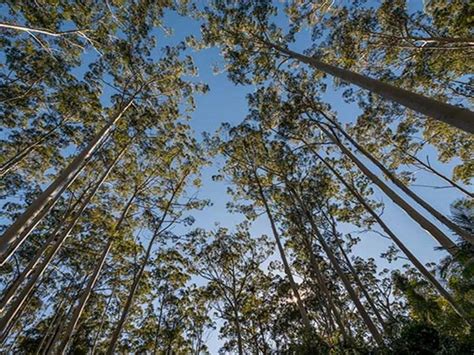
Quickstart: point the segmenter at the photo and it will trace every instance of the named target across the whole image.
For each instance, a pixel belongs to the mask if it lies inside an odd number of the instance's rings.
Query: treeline
[[[375,353],[470,354],[473,348],[474,203],[469,184],[473,176],[474,113],[465,107],[472,101],[474,82],[468,77],[474,44],[469,23],[470,6],[464,1],[431,1],[419,12],[408,12],[406,1],[355,2],[349,7],[330,1],[291,1],[284,5],[270,1],[240,2],[212,1],[204,7],[188,1],[107,1],[94,3],[5,1],[0,29],[3,54],[0,76],[1,125],[0,188],[2,192],[0,254],[0,340],[3,353],[102,353],[209,354],[208,336],[218,328],[223,353],[252,354],[316,354]],[[188,123],[195,96],[209,89],[193,77],[198,74],[189,49],[220,48],[228,78],[237,85],[254,85],[255,91],[247,97],[249,113],[238,126],[225,125],[198,143]],[[211,201],[196,198],[201,169],[217,157],[225,163],[214,179],[229,183],[229,213],[243,214],[245,221],[237,225],[194,229],[192,211],[204,209]],[[419,170],[457,193],[450,216],[437,209],[414,188]],[[172,26],[163,19],[172,11],[202,24],[200,38],[191,36],[172,46],[160,46],[161,38]],[[362,113],[342,118],[323,98],[329,84],[344,88],[342,98]],[[386,252],[364,260],[353,249],[370,238],[384,238],[390,246]],[[439,262],[425,265],[407,241],[415,239],[432,246],[431,236],[439,250]],[[381,196],[410,218],[412,235],[402,233],[377,197]],[[250,229],[256,219],[266,221],[270,235],[255,236]],[[302,34],[312,37],[305,51],[293,50]],[[383,270],[376,264],[378,256],[401,267]],[[427,148],[437,152],[435,163],[423,158]],[[453,161],[456,165],[450,175],[441,164]]]

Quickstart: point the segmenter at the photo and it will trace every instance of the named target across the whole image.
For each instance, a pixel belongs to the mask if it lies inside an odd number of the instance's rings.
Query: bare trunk
[[[474,113],[470,110],[445,103],[424,96],[368,77],[342,68],[321,62],[318,58],[310,57],[295,52],[267,41],[263,41],[267,46],[276,50],[281,53],[298,60],[326,73],[379,95],[387,99],[420,113],[469,133],[474,133]]]
[[[460,315],[463,319],[468,320],[468,318],[452,297],[438,281],[425,267],[393,232],[365,200],[355,188],[347,182],[345,180],[327,161],[314,151],[313,152],[332,172],[337,178],[351,193],[367,211],[377,222],[383,230],[403,252],[410,261],[416,268],[435,288],[439,292],[441,296],[445,298],[458,315]]]
[[[126,150],[126,146],[119,154],[100,178],[96,185],[86,199],[82,204],[72,220],[53,246],[49,252],[35,269],[25,287],[20,293],[3,317],[0,320],[0,333],[3,333],[17,313],[19,312],[21,305],[25,302],[28,295],[33,288],[37,280],[42,274],[65,241],[78,221],[82,213],[98,190],[107,178],[111,171]]]
[[[171,208],[174,199],[183,185],[188,174],[187,171],[178,183],[171,195],[170,199],[169,199],[162,216],[149,243],[146,253],[139,270],[133,281],[131,289],[120,318],[112,335],[112,338],[106,353],[108,355],[114,355],[119,338],[134,300],[135,294],[137,290],[146,266],[150,257],[153,244],[155,240],[159,235],[161,231],[161,228]]]
[[[70,340],[73,335],[79,320],[81,316],[86,304],[99,277],[108,254],[110,252],[112,245],[112,239],[109,239],[104,249],[100,259],[93,273],[89,279],[88,283],[85,289],[80,298],[79,303],[74,310],[72,317],[68,324],[66,328],[65,333],[63,340],[58,347],[56,354],[64,354]]]
[[[67,299],[67,296],[74,282],[70,281],[68,286],[62,296],[60,302],[56,308],[56,310],[55,314],[48,327],[40,343],[37,347],[35,354],[40,354],[41,350],[43,347],[51,332],[52,331],[53,331],[56,326],[57,322],[57,320],[63,317],[65,311],[63,307]]]
[[[2,299],[0,303],[0,311],[1,313],[14,296],[18,289],[25,280],[29,277],[40,261],[41,257],[52,244],[56,238],[62,227],[63,223],[60,223],[43,245],[36,251],[35,255],[28,264],[18,277],[13,281],[3,293]],[[83,197],[87,193],[88,189],[85,189],[78,198],[76,202],[68,211],[63,217],[63,221],[66,221],[71,215],[76,206],[81,202]]]
[[[234,307],[234,312],[235,324],[237,335],[237,339],[238,353],[239,355],[243,355],[244,354],[243,349],[243,344],[242,339],[241,328],[239,318],[239,316],[237,311]]]
[[[312,215],[300,198],[299,196],[295,191],[294,195],[298,202],[302,210],[306,216],[324,251],[328,257],[332,266],[342,281],[350,297],[354,303],[358,311],[377,344],[380,346],[384,345],[383,339],[381,335],[365,309],[365,308],[358,297],[349,280],[343,271],[340,267],[337,259],[317,227]]]
[[[327,306],[329,307],[328,311],[330,317],[331,311],[335,318],[344,340],[347,341],[350,337],[347,332],[344,323],[340,314],[336,306],[333,301],[333,296],[327,287],[328,282],[326,278],[319,267],[318,262],[315,257],[311,249],[309,249],[308,253],[310,257],[310,264],[313,275],[316,279],[317,283],[321,288],[326,297]]]
[[[299,293],[298,288],[291,272],[291,269],[286,257],[284,249],[282,244],[274,221],[273,216],[269,207],[261,185],[260,180],[256,171],[254,170],[254,174],[258,188],[261,201],[264,205],[267,216],[269,220],[274,238],[276,242],[279,253],[284,266],[285,272],[288,278],[303,322],[308,334],[312,334],[312,329],[310,321],[302,301]]]
[[[23,214],[19,216],[16,220],[5,232],[0,240],[0,265],[4,264],[24,241],[30,233],[39,222],[37,218],[45,209],[48,210],[47,206],[52,204],[60,195],[74,180],[79,174],[90,158],[97,149],[108,137],[114,126],[120,119],[125,112],[133,104],[134,96],[128,102],[100,131],[87,146],[60,174],[55,180],[26,210]]]
[[[341,143],[339,139],[319,124],[320,129],[338,146],[345,155],[349,157],[354,164],[376,185],[396,204],[399,206],[414,220],[424,229],[430,233],[439,243],[447,251],[453,255],[455,255],[458,248],[442,231],[419,213],[405,201],[395,192],[366,167],[345,145]]]
[[[87,286],[82,294],[78,304],[73,313],[71,320],[70,320],[66,329],[64,338],[57,350],[57,354],[64,354],[69,342],[75,331],[80,318],[85,307],[105,264],[105,261],[113,245],[113,237],[124,221],[129,211],[136,196],[137,192],[135,191],[130,198],[124,208],[118,220],[113,229],[113,234],[109,239],[103,250],[103,252],[94,272],[89,279]],[[117,162],[125,151],[128,146],[128,144],[121,152],[116,159]]]
[[[346,132],[342,128],[342,127],[323,113],[323,114],[331,123],[335,124],[337,128],[344,136],[352,144],[375,165],[399,188],[408,196],[411,198],[426,210],[439,221],[461,237],[466,241],[474,245],[474,236],[454,223],[448,218],[437,211],[433,207],[412,191],[371,154],[363,147],[359,144]]]
[[[330,221],[328,222],[331,223],[333,230],[333,234],[336,239],[336,244],[337,244],[350,271],[361,292],[362,292],[379,322],[382,327],[386,333],[389,333],[384,320],[374,302],[359,277],[350,260],[341,243],[341,242],[337,236],[334,224]]]
[[[96,333],[91,351],[91,355],[94,355],[96,350],[97,346],[105,321],[105,317],[106,317],[114,295],[115,289],[115,285],[112,289],[112,290],[106,305],[102,314],[101,321],[100,325]]]
[[[19,308],[18,313],[17,311],[18,316],[11,320],[5,327],[0,330],[0,344],[3,344],[6,340],[8,338],[9,334],[14,327],[16,322],[20,321],[20,316],[22,313],[28,306],[32,300],[32,296],[35,290],[36,289],[32,288],[27,295],[27,300],[20,305]],[[46,277],[42,279],[41,279],[39,283],[38,282],[38,287],[43,283]],[[49,276],[51,274],[48,274],[48,278]]]
[[[333,301],[333,296],[329,290],[327,286],[329,284],[328,281],[318,265],[318,262],[314,254],[312,246],[312,242],[308,236],[305,233],[303,236],[303,244],[306,249],[309,258],[310,270],[311,275],[313,279],[323,292],[325,296],[325,307],[327,308],[328,318],[331,319],[331,311],[335,318],[344,340],[346,341],[351,337],[346,333],[346,328],[339,312],[336,306]],[[302,217],[298,216],[298,221],[302,227],[303,225]],[[288,187],[288,182],[285,178],[285,182]],[[301,231],[304,233],[306,231]]]

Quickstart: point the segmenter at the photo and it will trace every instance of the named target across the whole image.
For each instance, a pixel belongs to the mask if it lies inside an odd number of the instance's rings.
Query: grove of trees
[[[474,345],[474,195],[470,186],[474,175],[474,112],[470,109],[474,96],[474,43],[472,3],[462,0],[426,0],[414,9],[408,0],[352,1],[297,0],[279,1],[106,0],[102,1],[6,0],[0,6],[0,194],[0,353],[9,354],[273,354],[472,354]],[[194,53],[217,48],[220,69],[236,89],[248,87],[247,114],[236,124],[221,122],[218,131],[196,135],[192,113],[210,87],[200,76]],[[210,211],[215,198],[227,201],[228,216],[239,216],[241,223],[217,220],[205,227],[195,219]],[[200,27],[181,40],[173,40],[173,17]],[[199,192],[203,184],[225,185],[228,196],[206,196]],[[427,263],[425,254],[412,248],[414,241],[435,253],[437,259]],[[456,198],[440,202],[437,190],[449,189]],[[387,247],[379,251],[370,244],[380,238]],[[212,179],[203,179],[203,170],[213,168]],[[255,232],[257,224],[266,226],[264,234]]]

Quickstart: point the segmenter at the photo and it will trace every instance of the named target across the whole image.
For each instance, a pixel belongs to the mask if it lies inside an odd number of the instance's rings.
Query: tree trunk
[[[333,296],[327,287],[327,280],[320,268],[311,247],[308,244],[309,241],[306,240],[305,243],[308,250],[308,254],[310,258],[310,269],[312,270],[313,276],[316,279],[317,283],[321,288],[326,297],[327,307],[328,305],[329,316],[333,314],[335,318],[342,335],[343,339],[347,342],[350,337],[347,332],[344,323],[340,314],[336,306],[333,301]]]
[[[466,320],[469,319],[451,296],[439,282],[411,252],[405,245],[392,231],[372,208],[365,200],[361,194],[351,185],[323,158],[313,150],[313,152],[329,169],[348,190],[377,222],[383,230],[402,251],[419,272],[432,284],[442,297],[444,297],[456,313]]]
[[[134,300],[135,294],[138,288],[142,276],[149,259],[154,241],[159,235],[161,231],[161,228],[170,210],[174,199],[183,185],[188,174],[188,172],[186,172],[178,183],[171,195],[170,199],[168,201],[162,216],[149,243],[144,259],[139,270],[134,278],[130,292],[118,323],[112,335],[111,341],[106,353],[108,355],[114,355],[119,338]]]
[[[111,250],[112,244],[113,239],[110,238],[105,247],[102,254],[100,259],[93,273],[89,279],[88,283],[85,289],[80,298],[79,303],[76,307],[73,312],[72,317],[68,324],[66,328],[65,333],[63,340],[58,347],[56,354],[64,354],[70,340],[73,335],[80,317],[81,317],[82,313],[96,283],[102,270],[104,264],[108,254]]]
[[[371,154],[363,147],[359,144],[336,122],[331,119],[324,113],[322,113],[324,117],[336,126],[336,127],[344,136],[352,144],[387,176],[393,184],[399,188],[408,196],[416,202],[442,223],[466,241],[474,245],[474,236],[457,225],[433,208],[433,207],[412,191]]]
[[[128,102],[98,133],[81,153],[75,157],[71,163],[64,169],[50,186],[36,198],[23,214],[19,216],[16,220],[5,232],[0,240],[0,265],[4,264],[24,241],[39,221],[35,219],[42,212],[57,199],[64,190],[74,181],[95,151],[108,137],[114,126],[132,104],[135,96],[133,96]]]
[[[469,133],[474,133],[474,113],[470,110],[445,103],[424,96],[368,77],[342,68],[321,62],[319,59],[303,55],[267,41],[261,40],[263,43],[279,52],[299,61],[308,64],[316,69],[379,95],[382,97],[397,103],[403,106]]]
[[[43,245],[37,250],[34,257],[30,261],[23,271],[18,276],[8,287],[3,293],[3,296],[0,302],[0,312],[2,312],[14,296],[18,289],[21,285],[31,274],[38,264],[42,256],[55,240],[62,227],[63,223],[61,223],[60,223]],[[81,194],[78,198],[74,205],[70,208],[63,218],[63,222],[64,222],[69,218],[76,207],[81,201],[85,194],[87,193],[88,189],[86,188]]]
[[[303,238],[302,240],[308,256],[309,257],[310,271],[311,275],[313,279],[323,292],[326,298],[325,299],[328,316],[330,319],[332,311],[342,335],[343,339],[347,342],[351,336],[348,335],[340,314],[336,306],[333,301],[333,296],[329,290],[327,286],[328,282],[325,276],[319,267],[318,262],[313,252],[312,243],[310,239],[306,234],[304,230],[302,230]],[[302,218],[298,215],[298,223],[303,227],[303,222]],[[285,178],[285,182],[288,187],[288,182]]]
[[[319,124],[319,127],[341,150],[364,174],[388,196],[393,202],[399,206],[414,220],[424,229],[430,233],[439,243],[447,251],[453,255],[456,255],[458,248],[442,231],[419,213],[405,201],[395,192],[366,167],[347,147],[339,141],[339,139]]]
[[[294,191],[294,195],[307,218],[322,247],[329,259],[331,264],[342,281],[350,297],[354,303],[357,309],[377,344],[380,346],[384,345],[383,339],[381,335],[365,309],[365,308],[361,302],[347,277],[340,267],[337,259],[319,231],[310,212],[303,203],[298,194]]]
[[[336,244],[337,244],[342,255],[356,283],[366,299],[379,322],[382,327],[387,334],[389,332],[387,328],[384,320],[374,302],[359,277],[348,256],[343,247],[340,239],[338,238],[337,233],[335,226],[332,221],[327,218],[332,227],[332,232],[336,240]]]
[[[65,332],[65,336],[57,351],[58,354],[63,354],[65,351],[69,342],[75,331],[79,320],[95,285],[105,264],[106,258],[112,247],[115,234],[125,220],[135,198],[137,194],[136,190],[127,202],[117,222],[113,228],[113,234],[109,239],[105,247],[94,272],[89,279],[88,285],[82,294],[79,303],[75,309],[71,319]],[[126,148],[120,153],[119,157],[124,153]]]
[[[52,247],[52,248],[42,261],[36,268],[32,274],[25,287],[20,293],[3,317],[0,320],[0,333],[4,332],[4,331],[18,312],[21,306],[25,301],[29,293],[33,288],[37,280],[42,274],[65,241],[78,221],[82,213],[98,190],[107,178],[110,172],[124,153],[128,146],[126,146],[119,154],[100,178],[96,185],[86,199],[82,204],[72,220]]]
[[[257,173],[255,169],[253,171],[258,188],[258,192],[260,196],[261,201],[264,205],[265,210],[271,226],[272,232],[278,248],[281,259],[283,263],[285,272],[288,278],[300,313],[305,327],[308,334],[312,334],[312,329],[310,321],[299,294],[298,288],[291,272],[291,269],[286,257],[285,252],[278,233],[273,217],[266,199]]]
[[[238,354],[240,355],[244,355],[243,346],[242,338],[241,329],[238,312],[237,311],[234,306],[234,311],[235,325],[237,334],[237,338]]]
[[[96,350],[97,346],[105,321],[105,317],[106,317],[114,295],[115,289],[115,285],[112,289],[111,293],[104,309],[103,314],[102,312],[101,322],[94,338],[93,346],[92,347],[91,351],[91,355],[94,355]]]
[[[18,316],[11,320],[5,327],[0,330],[0,344],[4,343],[8,337],[10,332],[14,327],[16,322],[18,322],[22,313],[28,306],[32,300],[32,296],[35,290],[34,288],[31,288],[26,296],[27,299],[25,303],[24,301],[19,307],[18,313],[17,311]],[[37,286],[38,287],[42,284],[47,277],[41,279]],[[48,276],[49,278],[50,274],[49,272]]]
[[[55,314],[48,327],[40,343],[37,347],[35,354],[37,355],[40,354],[41,350],[43,347],[51,332],[55,327],[58,319],[62,318],[64,314],[65,309],[64,311],[63,307],[67,299],[67,296],[73,284],[72,279],[62,296],[60,302],[56,308],[56,310]]]

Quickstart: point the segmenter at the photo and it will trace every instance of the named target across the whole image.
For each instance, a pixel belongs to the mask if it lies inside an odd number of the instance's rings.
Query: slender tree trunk
[[[15,327],[15,323],[19,321],[20,320],[20,316],[22,313],[28,306],[32,300],[32,296],[36,289],[32,288],[27,295],[27,300],[20,305],[19,308],[18,313],[17,311],[18,316],[13,319],[1,330],[0,331],[0,344],[4,343],[8,337],[11,330]],[[38,287],[43,283],[46,278],[50,276],[49,272],[48,276],[41,279],[37,286]]]
[[[71,319],[65,331],[65,336],[57,350],[57,354],[62,354],[66,351],[67,346],[75,331],[80,318],[95,285],[100,275],[105,264],[105,261],[112,247],[115,235],[126,218],[128,213],[137,194],[136,190],[130,198],[124,208],[118,220],[113,229],[113,234],[109,239],[103,250],[101,257],[93,273],[90,278],[86,287],[82,294],[78,304],[74,311]],[[119,157],[125,152],[125,148],[120,154]]]
[[[345,155],[349,157],[352,162],[376,185],[395,203],[399,206],[414,220],[424,229],[430,233],[439,243],[447,251],[453,255],[456,255],[458,248],[443,232],[427,219],[420,214],[387,185],[366,167],[345,145],[340,142],[340,140],[326,129],[320,125],[320,129],[338,146]]]
[[[304,231],[302,231],[303,236],[302,240],[308,256],[309,257],[310,271],[311,275],[313,279],[323,292],[325,296],[325,306],[327,310],[328,318],[331,318],[331,311],[335,318],[342,335],[343,339],[347,342],[351,336],[350,337],[346,331],[346,328],[339,312],[333,300],[333,296],[327,287],[328,281],[319,267],[318,262],[313,252],[312,243],[310,239]],[[301,217],[297,216],[298,221],[301,226],[303,226],[303,221]],[[285,178],[285,182],[288,187],[288,182]]]
[[[115,290],[115,284],[113,288],[110,295],[103,312],[102,315],[100,324],[95,336],[94,339],[93,345],[91,351],[91,355],[94,355],[96,350],[99,339],[102,331],[109,308],[113,299],[114,294]]]
[[[368,90],[385,98],[420,113],[469,133],[474,134],[474,113],[470,110],[445,103],[424,96],[368,77],[342,68],[321,62],[319,59],[303,55],[265,40],[261,40],[269,47],[274,49],[281,53],[299,61],[307,64],[318,70],[347,82]]]
[[[64,311],[63,307],[67,299],[67,296],[73,284],[72,279],[62,296],[60,302],[56,308],[56,310],[55,314],[48,327],[40,343],[37,348],[35,353],[36,355],[40,354],[41,350],[43,347],[51,332],[56,325],[58,319],[63,317],[64,313]]]
[[[2,177],[17,166],[21,162],[38,146],[41,144],[55,131],[65,122],[65,119],[59,122],[61,123],[56,125],[50,130],[45,133],[35,142],[26,147],[19,152],[14,156],[5,162],[0,166],[0,177]]]
[[[333,123],[336,127],[344,136],[352,144],[375,165],[389,178],[392,183],[402,190],[405,194],[411,198],[426,210],[439,221],[449,228],[466,241],[474,245],[474,236],[457,225],[448,218],[440,213],[410,189],[392,173],[379,161],[363,147],[357,142],[336,122],[331,119],[324,113],[322,113],[326,119]]]
[[[270,209],[268,204],[256,170],[253,171],[258,188],[258,192],[260,196],[261,201],[264,205],[265,210],[271,226],[272,232],[278,248],[280,256],[284,266],[285,272],[288,278],[300,313],[302,318],[303,323],[309,335],[312,333],[312,329],[310,321],[302,301],[299,293],[298,288],[291,272],[291,269],[285,254],[285,252],[282,244]]]
[[[110,252],[112,245],[112,239],[110,238],[105,247],[98,263],[93,273],[89,279],[87,285],[80,298],[79,303],[76,307],[73,312],[72,317],[68,324],[66,328],[65,333],[63,340],[58,347],[56,354],[64,354],[70,340],[73,335],[79,320],[87,302],[98,279],[108,254]]]
[[[362,282],[358,275],[342,245],[342,241],[338,238],[337,233],[335,226],[332,221],[327,218],[332,227],[332,233],[336,240],[336,244],[337,244],[340,251],[356,283],[366,299],[379,322],[382,327],[387,334],[389,331],[386,326],[385,322],[374,302]]]
[[[0,265],[4,264],[24,241],[39,221],[36,221],[36,217],[47,208],[47,206],[57,199],[60,195],[74,180],[79,174],[90,158],[97,149],[108,137],[113,128],[127,110],[133,103],[135,96],[133,96],[127,103],[98,133],[81,153],[75,157],[71,163],[64,169],[50,186],[33,201],[23,214],[19,216],[16,220],[5,232],[0,240]]]
[[[130,292],[118,323],[112,335],[111,342],[107,351],[107,354],[110,355],[114,354],[118,341],[120,335],[134,300],[135,294],[137,290],[146,266],[148,262],[151,252],[152,246],[154,241],[158,235],[156,231],[149,243],[146,254],[138,272],[137,273],[134,278]]]
[[[305,240],[305,245],[308,250],[308,254],[310,259],[310,268],[317,283],[321,288],[326,297],[329,317],[332,312],[340,330],[343,338],[346,342],[352,337],[348,335],[345,326],[341,316],[336,306],[333,301],[333,296],[329,290],[327,286],[328,281],[320,269],[317,261],[311,247],[308,244],[309,240]]]
[[[158,354],[158,345],[161,328],[161,326],[163,311],[165,301],[165,297],[162,297],[162,299],[160,303],[160,311],[158,317],[158,323],[156,329],[156,333],[155,337],[153,354],[155,355]]]
[[[50,247],[56,238],[62,227],[63,223],[60,223],[43,245],[38,249],[34,256],[22,272],[18,276],[8,287],[3,293],[2,301],[1,299],[0,304],[0,311],[1,313],[14,296],[18,289],[25,280],[29,277],[40,261],[41,257],[45,254],[46,250]],[[82,200],[82,199],[89,189],[85,189],[78,198],[74,205],[70,208],[63,218],[63,222],[64,222],[69,218],[76,207]]]
[[[339,265],[339,263],[331,249],[324,239],[316,225],[312,215],[296,192],[293,192],[303,212],[306,216],[324,251],[328,257],[333,267],[343,283],[350,297],[354,303],[364,322],[378,345],[383,346],[384,344],[383,339],[377,328],[371,319],[358,297],[349,280]]]
[[[57,326],[55,330],[54,334],[49,341],[43,352],[43,354],[48,354],[48,355],[53,353],[54,347],[59,341],[63,333],[64,327],[65,327],[65,323],[70,316],[74,309],[74,302],[71,302],[71,303],[68,309],[64,314]],[[78,292],[77,293],[72,299],[76,299],[78,295],[79,291],[82,287],[87,279],[85,277],[80,283]]]
[[[243,349],[243,345],[242,338],[241,329],[238,312],[237,311],[234,306],[234,312],[235,324],[237,335],[237,339],[238,353],[239,355],[243,355],[244,354]]]
[[[52,248],[39,265],[34,270],[24,289],[20,293],[3,317],[0,320],[0,333],[3,333],[20,309],[21,306],[25,301],[38,279],[42,274],[65,241],[76,224],[82,213],[98,190],[107,178],[113,168],[122,156],[128,146],[126,146],[119,154],[104,173],[99,180],[89,195],[80,207],[75,216],[52,247]]]
[[[339,174],[336,169],[317,153],[313,149],[313,152],[329,169],[367,211],[377,222],[385,233],[388,235],[397,246],[401,250],[420,273],[432,284],[442,297],[444,297],[456,313],[466,320],[469,319],[461,308],[457,304],[449,293],[415,256],[384,222],[380,217],[365,200],[362,195]]]
[[[161,231],[161,228],[171,208],[174,199],[179,192],[184,183],[188,173],[186,172],[178,183],[171,195],[170,199],[168,201],[162,216],[149,243],[146,253],[140,268],[134,278],[130,292],[118,323],[112,335],[111,341],[106,353],[108,355],[113,355],[115,351],[120,335],[133,303],[134,298],[146,266],[150,257],[153,244],[155,240],[159,235]]]

